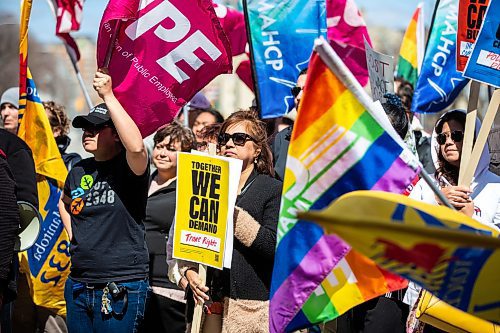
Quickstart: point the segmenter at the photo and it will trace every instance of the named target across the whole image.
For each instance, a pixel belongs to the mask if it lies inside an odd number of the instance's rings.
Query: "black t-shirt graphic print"
[[[64,190],[65,195],[71,198],[71,202],[67,207],[70,214],[73,237],[70,248],[72,264],[70,276],[75,280],[90,283],[132,280],[146,277],[148,270],[148,253],[145,241],[145,233],[142,221],[144,217],[147,199],[149,167],[141,177],[136,175],[129,169],[124,151],[111,160],[102,162],[96,161],[92,158],[83,160],[76,164],[68,175]]]

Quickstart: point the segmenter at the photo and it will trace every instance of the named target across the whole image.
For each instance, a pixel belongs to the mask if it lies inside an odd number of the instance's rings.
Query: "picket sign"
[[[469,99],[467,110],[466,121],[465,126],[463,143],[462,148],[460,168],[459,170],[463,170],[464,172],[459,172],[458,186],[468,186],[471,184],[464,182],[465,174],[465,170],[467,169],[467,164],[470,159],[472,153],[476,119],[477,117],[477,110],[480,85],[479,81],[471,80]]]
[[[201,328],[202,317],[203,311],[203,305],[196,303],[194,311],[191,329],[191,333],[199,333]],[[204,286],[206,285],[207,270],[207,266],[199,263],[198,268],[198,274],[201,281],[200,284]],[[208,154],[212,156],[216,155],[216,143],[208,143]]]
[[[474,146],[472,152],[469,163],[468,162],[467,167],[464,171],[464,175],[462,180],[464,184],[470,185],[475,171],[477,167],[483,148],[486,143],[488,135],[490,131],[499,107],[500,105],[500,88],[494,91],[491,99],[480,130]]]

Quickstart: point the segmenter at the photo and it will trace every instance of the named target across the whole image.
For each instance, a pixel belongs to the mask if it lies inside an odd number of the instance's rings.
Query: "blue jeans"
[[[67,325],[69,333],[96,333],[103,332],[118,333],[139,332],[144,318],[145,307],[146,301],[149,295],[149,284],[147,279],[138,281],[116,283],[120,286],[126,287],[127,291],[128,305],[124,308],[124,300],[112,301],[111,305],[115,313],[107,314],[101,313],[101,307],[103,291],[103,286],[95,287],[89,284],[84,283],[82,288],[75,288],[75,281],[68,277],[65,287],[65,295],[67,314]]]

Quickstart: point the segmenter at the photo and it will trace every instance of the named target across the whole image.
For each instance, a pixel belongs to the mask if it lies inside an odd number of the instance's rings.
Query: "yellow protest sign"
[[[179,259],[200,263],[217,268],[222,269],[224,264],[224,257],[226,242],[229,201],[229,189],[230,169],[228,161],[215,156],[207,156],[184,153],[178,153],[177,180],[177,199],[175,225],[173,245],[173,257]]]

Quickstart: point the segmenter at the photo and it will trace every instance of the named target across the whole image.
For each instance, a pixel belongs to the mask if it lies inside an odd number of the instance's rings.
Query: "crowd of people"
[[[69,172],[59,204],[61,218],[70,240],[71,271],[65,285],[66,319],[32,303],[29,296],[29,284],[24,274],[18,274],[17,257],[12,250],[19,220],[15,201],[27,201],[38,207],[36,177],[32,153],[27,145],[16,136],[18,120],[18,88],[10,88],[1,96],[0,163],[0,303],[2,309],[1,332],[186,332],[190,330],[195,304],[204,304],[202,332],[268,332],[270,287],[272,275],[282,188],[288,148],[293,129],[293,115],[273,122],[271,127],[259,118],[253,107],[235,112],[225,119],[200,92],[192,99],[187,121],[182,111],[176,120],[157,130],[150,147],[142,138],[137,126],[113,94],[111,76],[99,71],[95,74],[93,85],[103,102],[92,109],[89,114],[75,117],[71,126],[82,129],[82,146],[93,157],[82,159],[78,154],[65,152],[70,142],[68,135],[70,122],[63,107],[52,101],[43,102],[56,143]],[[242,166],[234,215],[234,242],[231,269],[208,269],[205,284],[200,277],[197,264],[172,258],[172,236],[175,223],[177,152],[188,152],[193,150],[214,151],[220,155],[241,160]],[[399,81],[395,94],[388,94],[383,105],[391,124],[413,153],[417,155],[451,205],[460,212],[494,228],[500,227],[500,177],[489,170],[490,156],[486,145],[471,186],[458,186],[458,177],[465,126],[465,111],[449,110],[437,122],[431,135],[426,134],[410,110],[413,89],[408,82]],[[406,332],[408,319],[412,313],[419,287],[411,284],[409,288],[364,303],[323,327],[323,331],[348,332]],[[432,204],[441,204],[427,184],[420,179],[413,188],[409,197]],[[308,72],[303,69],[291,91],[298,110]],[[432,332],[438,329],[417,323],[423,331]]]

